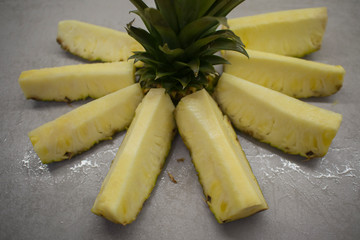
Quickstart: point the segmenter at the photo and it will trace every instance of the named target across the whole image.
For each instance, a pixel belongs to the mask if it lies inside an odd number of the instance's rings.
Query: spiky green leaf
[[[168,45],[171,49],[176,48],[178,48],[180,45],[176,34],[161,14],[159,10],[152,8],[146,8],[144,12],[144,15],[147,20],[154,27],[161,37],[163,41],[161,42],[163,43],[167,43]]]
[[[148,53],[156,57],[158,56],[157,51],[155,47],[153,47],[157,45],[157,40],[149,33],[143,29],[135,27],[132,26],[132,22],[128,23],[126,29],[128,33],[128,34],[140,43]]]
[[[239,43],[243,45],[243,44],[238,36],[236,35],[230,30],[224,29],[226,30],[221,30],[214,32],[210,35],[199,39],[195,42],[185,49],[185,53],[189,56],[197,55],[202,51],[203,47],[204,47],[213,41],[220,38],[229,39],[231,39],[235,41],[239,41]]]
[[[199,58],[194,58],[189,62],[187,63],[189,64],[187,64],[193,72],[195,77],[197,77],[199,72],[200,66],[200,62]]]
[[[179,29],[177,17],[174,5],[172,1],[173,0],[155,0],[156,6],[159,10],[161,14],[168,23],[175,33],[178,33]]]
[[[194,21],[185,26],[180,32],[179,35],[179,39],[183,47],[184,46],[189,46],[190,44],[198,39],[204,35],[211,29],[218,26],[220,24],[226,22],[226,18],[213,17],[209,16],[205,16]]]
[[[207,62],[212,65],[226,64],[230,64],[231,63],[224,58],[220,56],[216,55],[206,55],[204,56],[203,56],[199,59],[203,62]]]
[[[164,44],[164,46],[159,46],[159,49],[164,53],[165,53],[167,58],[169,62],[171,62],[175,59],[180,59],[180,60],[184,58],[185,51],[182,48],[170,49],[167,44]]]
[[[242,45],[239,42],[231,40],[232,39],[218,39],[213,42],[212,43],[210,48],[203,52],[202,51],[202,55],[209,55],[214,54],[219,51],[224,50],[230,50],[239,52],[243,54],[248,57],[249,57],[246,51]]]
[[[224,17],[234,8],[238,5],[244,1],[245,0],[217,0],[212,6],[207,13],[207,15],[213,16]]]

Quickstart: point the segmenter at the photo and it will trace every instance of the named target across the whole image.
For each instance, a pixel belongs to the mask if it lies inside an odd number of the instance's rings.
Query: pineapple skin
[[[83,99],[88,97],[95,98],[99,98],[115,91],[131,85],[135,83],[134,70],[133,62],[116,62],[112,63],[100,63],[73,65],[59,67],[38,69],[25,71],[22,72],[18,80],[20,86],[26,98],[30,99],[50,101],[71,101]]]
[[[185,97],[178,104],[175,111],[175,117],[179,132],[184,142],[190,151],[193,163],[198,173],[199,180],[203,188],[206,202],[219,223],[223,223],[232,221],[249,216],[258,212],[269,208],[264,198],[260,188],[243,151],[237,139],[236,134],[227,117],[223,115],[215,102],[204,89]]]
[[[261,141],[269,144],[285,152],[292,154],[298,154],[307,158],[323,157],[326,153],[340,126],[342,119],[342,115],[331,111],[320,108],[278,92],[223,72],[214,94],[220,107],[229,117],[236,128],[251,135]]]
[[[143,51],[143,47],[136,41],[126,33],[118,31],[108,28],[74,20],[66,20],[58,22],[58,26],[57,41],[63,49],[75,55],[90,61],[102,61],[106,62],[125,61],[131,56],[133,51]]]
[[[159,88],[157,89],[151,89],[146,95],[136,110],[135,118],[131,124],[106,177],[102,185],[99,193],[92,208],[92,212],[105,218],[113,222],[125,225],[130,223],[135,220],[145,201],[150,195],[159,174],[164,164],[171,146],[171,143],[176,131],[176,126],[173,113],[175,108],[168,94],[165,93],[165,89]]]
[[[322,40],[326,28],[328,16],[327,15],[327,7],[321,7],[317,8],[310,8],[282,11],[263,14],[245,17],[231,19],[227,22],[230,28],[236,35],[240,36],[242,40],[247,48],[261,51],[274,53],[287,56],[300,57],[316,51],[321,48]]]
[[[69,159],[75,155],[87,150],[95,144],[102,140],[110,139],[115,132],[123,130],[129,126],[133,118],[137,106],[143,97],[143,93],[138,83],[130,86],[83,105],[63,115],[58,118],[39,127],[28,133],[30,139],[36,153],[44,164],[50,163],[56,161],[61,161],[65,159]]]
[[[225,53],[225,57],[231,64],[224,65],[224,72],[272,89],[283,93],[289,96],[297,98],[320,97],[332,95],[342,88],[345,71],[343,67],[339,65],[335,66],[292,57],[252,50],[247,49],[250,59],[239,53],[228,51]]]

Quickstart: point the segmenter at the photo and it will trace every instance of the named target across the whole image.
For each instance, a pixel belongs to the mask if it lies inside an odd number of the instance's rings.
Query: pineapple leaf
[[[218,39],[214,41],[213,41],[210,48],[200,54],[205,55],[210,55],[214,54],[219,51],[224,50],[230,50],[239,52],[243,54],[248,57],[249,57],[246,51],[243,46],[239,42],[231,40],[232,39]]]
[[[197,18],[204,16],[208,10],[214,3],[217,0],[203,0],[199,1],[199,3],[200,6]]]
[[[215,55],[208,55],[201,57],[200,61],[201,59],[202,63],[204,61],[210,63],[212,65],[226,64],[230,64],[230,62],[223,58],[223,57]]]
[[[211,16],[216,16],[216,13],[220,11],[228,2],[227,0],[216,0],[216,2],[210,7],[212,8],[209,8],[207,13],[206,14],[206,15]]]
[[[185,51],[183,49],[179,48],[174,49],[170,49],[167,44],[164,44],[164,46],[159,46],[159,49],[166,55],[167,59],[171,62],[175,59],[183,59]]]
[[[131,11],[131,13],[135,13],[136,14],[140,17],[151,35],[155,38],[159,40],[160,38],[159,34],[157,32],[152,26],[150,22],[146,19],[144,11],[149,7],[141,0],[130,0],[132,3],[137,9],[137,11]]]
[[[149,23],[153,26],[160,35],[163,41],[163,43],[167,43],[171,49],[179,47],[179,43],[176,34],[166,21],[161,14],[159,10],[152,8],[146,8],[144,12],[145,17]]]
[[[130,1],[138,10],[142,9],[142,10],[146,8],[148,8],[148,6],[141,0],[130,0]]]
[[[193,72],[195,77],[197,77],[199,72],[200,66],[200,62],[199,58],[194,58],[187,64]]]
[[[159,10],[164,19],[166,20],[171,27],[175,33],[178,33],[179,29],[177,17],[174,5],[171,0],[155,0],[156,6]]]
[[[142,84],[141,82],[147,82],[155,78],[156,75],[155,74],[153,71],[153,69],[148,68],[144,68],[140,70],[139,69],[140,78],[139,82]]]
[[[135,59],[135,62],[140,61],[141,61],[147,64],[154,66],[159,66],[163,65],[163,63],[157,60],[153,59],[153,55],[150,54],[146,52],[135,52],[135,54],[128,58],[131,59]]]
[[[154,48],[154,43],[156,46],[157,41],[152,35],[143,29],[134,27],[132,25],[133,21],[128,24],[127,25],[126,29],[129,35],[139,42],[145,49],[150,54],[154,56],[158,56],[156,48]]]
[[[190,22],[192,22],[195,18],[196,14],[197,16],[198,1],[188,0],[174,0],[171,2],[173,2],[177,18],[178,25],[180,30]]]
[[[216,0],[172,0],[173,3],[177,17],[178,21],[178,25],[180,30],[193,21],[206,15],[206,13],[211,6],[213,5]]]
[[[190,45],[193,41],[199,38],[205,34],[210,30],[215,27],[216,27],[220,24],[224,24],[225,21],[226,23],[226,18],[222,17],[222,18],[217,17],[205,16],[194,21],[185,26],[180,32],[179,34],[179,38],[182,45],[182,46],[186,46]]]
[[[187,56],[192,56],[199,53],[203,47],[207,45],[213,41],[220,38],[229,39],[231,39],[235,41],[239,41],[243,46],[243,44],[238,36],[237,36],[230,30],[220,30],[213,33],[210,35],[200,39],[193,43],[187,48],[185,50]]]
[[[186,75],[188,76],[185,76],[181,78],[176,78],[177,81],[181,84],[183,89],[185,89],[193,79],[192,79],[191,75]]]
[[[153,80],[157,80],[159,79],[167,76],[171,76],[175,74],[177,72],[171,71],[163,71],[159,69],[157,69],[155,79]]]
[[[200,65],[199,71],[205,73],[215,73],[216,71],[212,64],[206,61],[202,61]]]
[[[215,11],[211,14],[210,15],[218,16],[220,17],[224,17],[232,10],[238,5],[244,1],[245,0],[218,0],[218,2],[220,2],[222,1],[223,3],[220,8],[214,9]],[[220,4],[219,5],[220,7]]]

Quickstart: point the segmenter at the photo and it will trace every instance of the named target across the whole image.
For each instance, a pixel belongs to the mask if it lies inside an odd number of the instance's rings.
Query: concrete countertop
[[[328,8],[329,19],[321,50],[310,55],[306,59],[336,65],[342,65],[346,71],[343,89],[331,97],[306,99],[308,103],[343,114],[343,121],[340,129],[325,157],[306,161],[299,157],[285,154],[238,131],[238,137],[269,205],[269,209],[248,218],[225,224],[218,224],[203,199],[203,194],[188,152],[179,136],[175,139],[166,164],[150,197],[146,202],[136,221],[127,226],[116,225],[91,213],[91,208],[106,174],[125,133],[116,134],[112,140],[102,142],[90,150],[69,160],[48,165],[42,165],[26,135],[29,131],[89,101],[79,101],[72,104],[26,100],[17,81],[21,72],[25,70],[85,63],[85,61],[63,51],[56,42],[57,24],[60,20],[75,19],[124,31],[124,26],[134,18],[140,21],[134,14],[128,13],[135,8],[127,1],[66,0],[62,1],[48,0],[2,0],[0,4],[0,111],[0,150],[1,154],[0,169],[0,196],[1,210],[0,239],[205,239],[328,239],[356,239],[360,234],[360,136],[360,81],[359,48],[360,30],[360,2],[355,0],[340,1],[336,0],[272,0],[247,0],[236,8],[228,17],[238,17],[274,11],[323,6]],[[178,183],[174,184],[167,175],[167,171],[173,175]]]

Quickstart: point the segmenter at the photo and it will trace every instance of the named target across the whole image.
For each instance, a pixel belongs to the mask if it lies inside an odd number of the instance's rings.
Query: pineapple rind
[[[175,131],[175,122],[173,114],[174,106],[168,94],[166,94],[164,89],[150,89],[136,110],[135,118],[131,124],[106,177],[92,209],[93,213],[104,217],[111,221],[125,225],[130,223],[135,220],[145,201],[149,196],[155,184],[157,178],[163,166],[170,148]]]
[[[115,62],[111,63],[100,63],[73,65],[59,67],[30,70],[22,72],[19,78],[19,83],[26,98],[31,99],[51,101],[71,101],[83,99],[88,97],[95,98],[99,98],[115,91],[131,85],[135,82],[133,62]]]
[[[250,59],[241,54],[234,52],[226,51],[225,58],[232,64],[224,65],[224,72],[228,73],[233,75],[283,93],[289,96],[300,98],[327,96],[335,93],[341,89],[345,72],[342,66],[337,66],[286,56],[247,49]]]
[[[185,144],[190,151],[193,163],[198,173],[200,183],[202,185],[206,201],[218,222],[222,223],[231,221],[246,217],[268,208],[259,186],[243,151],[238,141],[235,133],[227,117],[223,115],[210,95],[204,89],[183,98],[179,103],[175,111],[175,116],[179,132]]]
[[[133,51],[143,51],[143,47],[136,41],[126,33],[118,31],[108,28],[74,20],[66,20],[58,22],[58,26],[57,41],[63,49],[73,54],[90,61],[103,61],[107,62],[126,61],[133,53]]]
[[[307,158],[322,157],[327,153],[328,149],[340,126],[342,119],[342,115],[328,110],[317,107],[286,95],[231,75],[223,72],[215,91],[215,96],[220,107],[229,117],[236,128],[251,135],[261,141],[265,142],[290,154],[298,154]]]
[[[71,158],[75,155],[87,150],[99,141],[109,139],[115,132],[123,130],[131,124],[137,106],[143,97],[143,94],[139,84],[134,84],[81,106],[76,109],[69,112],[52,121],[45,124],[29,132],[28,135],[33,145],[35,151],[38,155],[42,163],[49,163]]]
[[[247,48],[267,52],[276,53],[282,55],[297,57],[301,57],[307,54],[311,53],[320,49],[322,43],[322,39],[327,25],[327,7],[320,7],[318,8],[309,8],[292,10],[275,12],[245,17],[230,19],[228,22],[229,27],[241,38]]]

